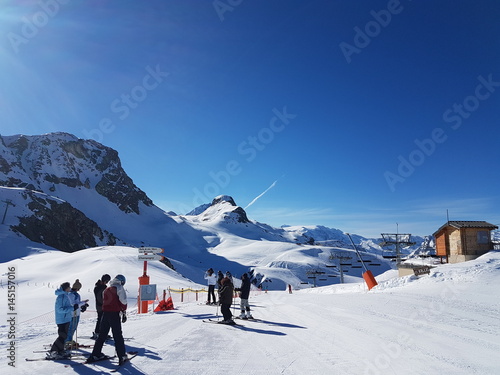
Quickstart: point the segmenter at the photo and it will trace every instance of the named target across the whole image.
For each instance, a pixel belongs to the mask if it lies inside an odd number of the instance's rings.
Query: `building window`
[[[489,232],[487,231],[478,231],[477,234],[477,243],[480,244],[488,244],[490,239],[489,238]]]

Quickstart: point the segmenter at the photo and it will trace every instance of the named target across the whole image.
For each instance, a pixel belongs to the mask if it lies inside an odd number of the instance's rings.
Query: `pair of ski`
[[[261,321],[260,319],[252,318],[245,318],[235,317],[234,319],[242,320],[247,321],[252,321],[256,322]]]
[[[66,357],[56,358],[46,358],[48,357],[40,358],[25,358],[27,362],[38,361],[56,361],[54,362],[61,361],[72,361],[80,359],[87,359],[86,354],[85,356],[82,352],[81,354],[74,354]],[[33,353],[42,353],[42,351],[36,350],[34,350]],[[46,349],[43,353],[47,353]]]
[[[40,358],[25,358],[26,361],[41,361],[45,360],[50,361],[65,361],[72,360],[72,361],[80,359],[85,359],[86,361],[86,356],[85,356],[82,354],[75,354],[77,355],[66,356],[68,357],[56,358],[46,358],[48,357]]]
[[[118,364],[115,368],[110,371],[112,373],[116,372],[124,365],[125,365],[138,355],[138,351],[131,351],[126,353],[129,355],[129,356],[127,360],[123,363],[122,364]],[[112,356],[106,356],[98,360],[95,360],[91,362],[86,361],[81,364],[88,364],[92,365],[105,360],[110,360],[117,357],[116,356],[116,355]]]
[[[86,349],[93,348],[94,345],[78,344],[79,345],[69,347],[65,350],[71,350]],[[51,348],[52,346],[52,344],[46,344],[45,343],[44,348]]]
[[[49,358],[26,358],[25,361],[41,361],[45,360],[58,362],[59,361],[66,361],[85,360],[77,363],[83,365],[90,364],[94,364],[106,360],[110,360],[117,357],[116,355],[112,356],[106,356],[101,359],[90,362],[88,362],[88,358],[82,354],[79,354],[64,358],[51,359]],[[116,368],[110,371],[115,372],[119,370],[122,366],[138,355],[138,351],[128,352],[127,353],[129,356],[127,361],[122,364],[118,364]],[[70,365],[65,365],[65,367],[70,367]]]
[[[232,324],[225,323],[222,321],[210,319],[203,320],[203,322],[207,323],[211,323],[223,325],[234,326],[244,326],[240,324],[235,322]],[[260,319],[256,319],[254,318],[250,319],[250,318],[245,319],[238,317],[233,318],[235,319],[247,321],[252,321],[257,322],[261,321]]]
[[[241,327],[244,326],[238,323],[234,322],[230,324],[231,323],[225,323],[224,321],[220,320],[206,319],[208,320],[203,320],[204,323],[211,323],[220,325],[233,326],[239,326]]]

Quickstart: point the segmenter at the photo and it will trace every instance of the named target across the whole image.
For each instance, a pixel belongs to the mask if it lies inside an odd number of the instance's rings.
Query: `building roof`
[[[451,227],[458,229],[465,228],[480,228],[489,229],[491,230],[498,229],[498,226],[492,224],[485,221],[449,221],[442,226],[433,234],[434,236],[438,233],[443,229],[450,226]]]

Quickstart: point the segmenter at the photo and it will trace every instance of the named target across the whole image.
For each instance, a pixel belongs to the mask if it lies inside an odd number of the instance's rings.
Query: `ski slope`
[[[125,274],[128,279],[126,286],[129,299],[129,320],[122,326],[128,350],[138,350],[140,354],[120,371],[124,374],[301,374],[479,374],[500,374],[500,344],[498,340],[500,329],[500,252],[491,252],[474,261],[451,265],[441,265],[432,269],[430,275],[397,278],[393,270],[377,277],[379,285],[370,291],[361,283],[339,284],[333,286],[295,291],[291,294],[286,291],[252,292],[250,299],[253,315],[261,321],[239,321],[242,325],[235,327],[203,323],[203,319],[220,317],[219,309],[193,300],[175,304],[175,310],[155,314],[151,313],[138,315],[136,311],[137,279],[142,270],[140,264],[131,262],[123,247],[88,249],[75,253],[47,252],[1,264],[2,280],[0,298],[7,300],[6,284],[9,267],[15,267],[17,323],[16,327],[15,369],[8,365],[9,359],[1,355],[0,368],[3,374],[106,374],[115,366],[106,361],[93,365],[81,365],[71,362],[26,362],[25,358],[43,357],[44,353],[33,353],[43,349],[44,344],[51,344],[57,337],[53,314],[55,284],[79,278],[83,285],[80,295],[92,302],[88,312],[84,313],[78,329],[79,342],[89,344],[95,321],[92,290],[93,284],[103,272]],[[151,263],[148,272],[153,283],[174,288],[201,287],[159,263]],[[1,316],[0,351],[9,352],[8,334],[9,328],[6,304],[2,302]],[[103,353],[114,354],[113,345],[104,345]]]

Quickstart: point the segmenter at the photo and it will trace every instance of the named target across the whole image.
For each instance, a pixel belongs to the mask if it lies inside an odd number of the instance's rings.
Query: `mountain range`
[[[0,228],[1,262],[19,258],[35,251],[57,250],[71,252],[103,246],[152,246],[165,248],[165,264],[194,281],[200,282],[204,270],[211,267],[236,273],[251,272],[257,282],[275,280],[273,286],[281,288],[286,284],[329,284],[338,282],[339,272],[331,267],[336,263],[338,268],[339,253],[353,261],[351,270],[343,269],[352,277],[360,277],[362,269],[358,264],[354,265],[358,260],[348,236],[342,230],[320,226],[285,226],[277,228],[249,219],[245,211],[228,195],[222,195],[184,215],[167,212],[157,206],[131,179],[122,168],[118,152],[93,140],[84,140],[70,134],[60,132],[33,136],[20,135],[0,136],[0,202],[2,221]],[[367,262],[375,264],[374,275],[391,269],[391,262],[382,256],[386,252],[378,245],[382,240],[352,235],[354,242]],[[423,238],[414,236],[415,246],[405,249],[406,253],[426,251],[434,246],[432,236]]]

